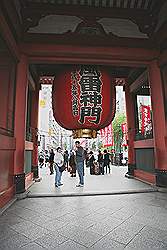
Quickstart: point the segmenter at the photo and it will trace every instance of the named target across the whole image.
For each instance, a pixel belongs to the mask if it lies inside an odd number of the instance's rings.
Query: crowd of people
[[[79,183],[75,186],[78,187],[83,187],[84,185],[84,165],[90,169],[90,175],[103,175],[111,172],[110,164],[112,161],[111,157],[112,157],[110,153],[108,153],[106,149],[102,152],[99,150],[97,155],[87,149],[84,149],[81,145],[79,141],[77,141],[76,140],[74,149],[70,151],[70,154],[66,149],[63,154],[61,147],[58,147],[55,152],[51,149],[49,154],[48,155],[48,151],[45,156],[45,160],[43,155],[39,154],[39,164],[41,168],[45,164],[49,165],[50,171],[50,175],[53,175],[55,171],[55,187],[59,187],[63,185],[61,181],[62,174],[65,170],[69,172],[70,172],[71,177],[76,177],[77,173],[79,178]]]

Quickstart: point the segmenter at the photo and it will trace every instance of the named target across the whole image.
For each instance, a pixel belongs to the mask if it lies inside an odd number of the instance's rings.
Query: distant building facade
[[[123,86],[116,86],[116,112],[119,113],[126,113],[126,109],[125,98],[125,92],[123,90]]]
[[[39,126],[38,124],[40,142],[39,149],[40,151],[47,150],[51,149],[52,148],[56,149],[59,145],[60,146],[64,149],[70,150],[72,146],[72,144],[71,131],[68,131],[62,128],[55,120],[53,116],[52,103],[52,85],[47,85],[43,84],[41,88],[39,100]]]

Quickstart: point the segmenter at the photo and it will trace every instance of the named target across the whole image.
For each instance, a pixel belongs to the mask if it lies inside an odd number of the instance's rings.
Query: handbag
[[[59,171],[62,172],[66,169],[66,167],[64,163],[60,168],[59,166]]]

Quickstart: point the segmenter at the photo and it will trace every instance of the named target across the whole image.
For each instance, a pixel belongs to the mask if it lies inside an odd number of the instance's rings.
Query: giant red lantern
[[[112,83],[111,78],[109,74],[105,69],[101,67],[89,66],[77,66],[66,68],[57,74],[54,81],[52,95],[53,113],[56,120],[59,124],[66,129],[73,130],[73,135],[75,138],[84,137],[91,138],[96,136],[98,130],[103,128],[109,125],[113,119],[115,114],[115,87]]]

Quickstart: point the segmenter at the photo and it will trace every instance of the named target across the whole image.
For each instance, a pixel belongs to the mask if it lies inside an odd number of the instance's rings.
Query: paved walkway
[[[83,196],[73,197],[58,197],[28,198],[16,201],[0,218],[0,249],[4,250],[13,249],[31,250],[46,249],[98,249],[137,249],[135,250],[146,249],[167,249],[167,194],[163,194],[158,192],[149,193],[118,195]]]
[[[134,179],[129,179],[124,176],[127,171],[127,167],[120,167],[112,166],[112,173],[105,175],[89,175],[89,168],[85,168],[85,186],[82,188],[76,188],[76,184],[78,183],[78,176],[73,178],[69,176],[71,175],[66,171],[63,172],[62,181],[64,185],[59,188],[55,188],[54,183],[54,175],[50,176],[48,167],[43,167],[40,171],[40,175],[42,178],[41,182],[37,182],[32,185],[29,190],[29,197],[40,196],[53,196],[76,195],[107,194],[116,193],[139,192],[145,192],[150,191],[155,189],[151,186]]]

